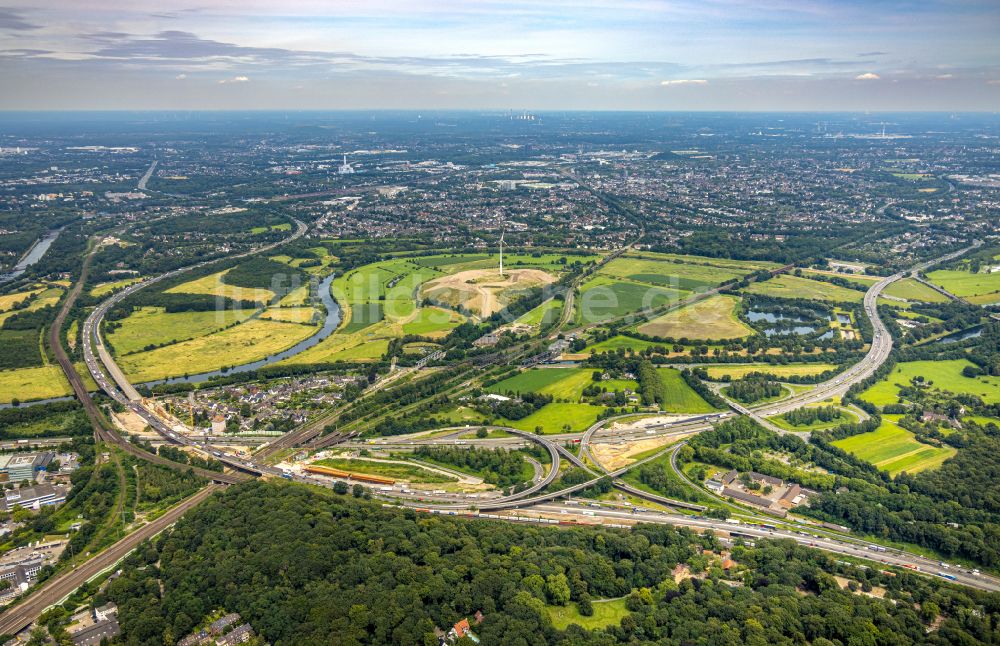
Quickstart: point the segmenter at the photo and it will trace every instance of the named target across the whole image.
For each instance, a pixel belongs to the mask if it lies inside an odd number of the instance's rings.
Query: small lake
[[[786,316],[780,313],[756,311],[751,310],[746,313],[747,318],[752,322],[765,321],[770,323],[774,323],[779,321],[804,322],[804,318],[798,317]]]
[[[153,386],[163,384],[190,383],[201,383],[215,377],[254,371],[294,356],[318,344],[332,334],[340,324],[341,316],[341,310],[331,292],[331,286],[335,276],[331,274],[320,282],[317,289],[322,302],[326,308],[327,315],[320,330],[315,334],[306,339],[279,353],[257,361],[232,367],[226,370],[220,369],[193,375],[176,377],[137,384],[137,386]]]
[[[793,325],[797,323],[807,323],[806,319],[799,316],[791,316],[776,312],[770,312],[751,310],[746,313],[747,318],[753,322],[764,321],[768,323],[779,324],[774,327],[765,329],[764,333],[767,337],[796,335],[803,336],[816,332],[816,327],[811,325]],[[832,338],[832,331],[823,334],[820,339]],[[824,318],[822,314],[817,313],[817,317]],[[846,322],[850,322],[849,316]]]
[[[984,326],[982,324],[968,329],[951,333],[936,340],[937,343],[942,343],[944,344],[960,342],[968,339],[980,337],[982,334]]]

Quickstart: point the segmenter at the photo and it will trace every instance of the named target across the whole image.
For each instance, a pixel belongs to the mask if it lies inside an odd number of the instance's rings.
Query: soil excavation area
[[[504,276],[500,277],[497,268],[465,271],[431,280],[422,287],[421,297],[454,308],[460,308],[481,317],[487,317],[505,308],[519,293],[534,287],[548,285],[557,280],[550,273],[537,269],[514,269],[505,272]]]

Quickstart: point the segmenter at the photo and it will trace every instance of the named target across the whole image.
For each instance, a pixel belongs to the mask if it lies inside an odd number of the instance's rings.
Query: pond
[[[982,325],[978,325],[967,329],[951,333],[936,340],[939,343],[947,344],[960,342],[968,339],[980,337],[982,334],[984,326]]]
[[[777,325],[762,330],[767,337],[789,335],[805,336],[816,332],[817,327],[813,325],[794,325],[798,323],[808,323],[814,319],[806,319],[800,316],[791,316],[776,312],[751,310],[746,313],[747,318],[753,322],[765,321]],[[827,315],[817,312],[816,318],[830,320]],[[832,338],[832,332],[826,332],[819,339]]]

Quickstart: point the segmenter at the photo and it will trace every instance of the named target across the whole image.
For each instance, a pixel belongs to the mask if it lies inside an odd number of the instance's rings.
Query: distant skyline
[[[139,109],[381,109],[672,110],[894,110],[1000,111],[1000,3],[995,0],[764,0],[590,0],[488,1],[286,0],[205,0],[114,2],[110,0],[48,0],[44,3],[0,5],[0,110]]]

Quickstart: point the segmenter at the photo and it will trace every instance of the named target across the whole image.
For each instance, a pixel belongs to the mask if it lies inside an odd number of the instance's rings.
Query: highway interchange
[[[648,461],[661,457],[670,448],[610,473],[600,467],[595,470],[590,465],[599,465],[589,452],[590,441],[610,420],[602,420],[580,436],[579,457],[551,438],[506,428],[501,428],[521,441],[538,443],[548,451],[552,464],[546,476],[524,491],[488,500],[433,501],[426,494],[398,491],[380,491],[375,494],[408,506],[441,512],[486,512],[535,507],[547,504],[592,486],[602,478],[610,477],[616,487],[633,496],[687,512],[704,510],[702,506],[650,494],[619,480],[622,475]],[[731,402],[732,412],[667,422],[643,431],[653,430],[655,435],[684,435],[709,429],[717,422],[733,415],[745,414],[770,426],[765,418],[844,394],[852,385],[870,377],[891,354],[893,340],[877,311],[878,298],[886,287],[910,273],[953,258],[967,252],[966,248],[885,278],[871,286],[864,296],[864,310],[873,328],[872,344],[863,359],[843,372],[804,393],[751,409]],[[134,390],[109,353],[92,354],[91,344],[101,344],[99,329],[101,319],[110,307],[128,295],[122,291],[101,304],[86,321],[84,350],[88,366],[100,386],[111,396],[144,417],[168,441],[198,447],[196,443],[173,431],[137,398],[124,397],[123,392]],[[210,454],[228,466],[247,474],[291,479],[306,483],[330,486],[330,480],[282,471],[256,458],[248,460],[214,449]],[[869,548],[882,549],[873,544],[844,537],[810,541],[819,549],[855,556],[873,557]],[[562,458],[589,472],[593,477],[587,481],[555,491],[543,491],[556,479]],[[894,563],[933,572],[929,560],[901,551],[892,551]],[[1000,581],[966,571],[960,579],[955,568],[956,581],[975,587],[994,590]],[[726,532],[734,530],[732,522],[696,517],[698,527]],[[772,529],[767,535],[801,541],[802,537],[799,531]],[[661,513],[656,518],[672,520],[677,524],[691,524],[692,515]],[[130,287],[133,292],[167,277],[162,276]],[[300,223],[295,237],[304,233],[304,225]],[[296,437],[294,430],[281,439]],[[282,442],[280,446],[294,446],[295,442]],[[107,379],[102,368],[113,376]],[[879,552],[880,558],[889,552]]]
[[[421,494],[377,491],[376,495],[396,503],[435,513],[485,515],[517,509],[580,517],[581,505],[558,501],[593,485],[603,478],[610,478],[615,486],[629,494],[685,513],[632,508],[623,510],[593,503],[582,514],[603,519],[613,524],[641,522],[662,523],[754,538],[785,538],[832,553],[908,568],[983,590],[1000,591],[1000,579],[844,535],[809,533],[818,531],[803,523],[793,529],[779,528],[765,522],[730,520],[724,521],[695,514],[705,507],[657,496],[635,488],[618,479],[628,471],[678,448],[676,444],[623,468],[608,472],[592,457],[589,446],[596,434],[609,435],[604,419],[580,435],[542,436],[502,427],[518,441],[539,443],[549,453],[551,465],[547,473],[522,492],[487,500],[435,501],[420,499]],[[140,289],[218,261],[208,261],[168,272],[130,286],[106,299],[87,318],[82,330],[84,361],[101,390],[119,403],[141,416],[167,442],[189,446],[213,457],[232,469],[232,473],[202,472],[218,484],[203,489],[153,523],[147,524],[80,566],[56,576],[21,603],[0,615],[0,633],[15,632],[28,625],[39,613],[66,596],[89,579],[117,563],[138,543],[164,529],[222,484],[233,484],[253,476],[280,477],[314,485],[331,486],[330,480],[285,472],[262,461],[279,447],[290,447],[316,435],[294,430],[253,459],[245,459],[222,450],[211,449],[175,432],[147,406],[105,347],[100,334],[101,321],[111,308]],[[682,436],[710,429],[714,422],[742,413],[772,428],[765,418],[843,394],[853,385],[869,377],[886,361],[892,349],[892,338],[877,313],[877,299],[887,286],[912,272],[956,257],[969,250],[964,249],[880,280],[865,293],[864,310],[873,327],[873,341],[862,361],[807,392],[751,409],[730,401],[732,412],[662,423],[641,430],[642,436]],[[137,448],[104,425],[90,408],[94,405],[66,356],[64,367],[78,397],[84,402],[100,440],[113,443],[143,458],[180,466]],[[555,491],[544,491],[556,478],[563,458],[593,475],[588,481]],[[296,231],[286,240],[241,255],[261,253],[305,235],[306,225],[296,219]],[[580,440],[579,455],[567,450],[560,442]],[[86,269],[74,291],[77,295],[85,279]],[[634,437],[641,432],[632,430],[618,439]],[[58,331],[65,316],[52,327]],[[52,348],[62,348],[57,339]]]

